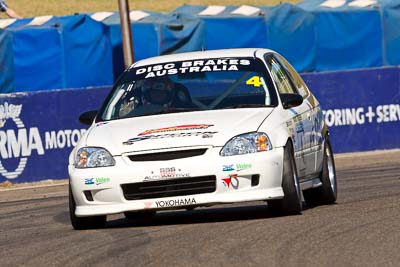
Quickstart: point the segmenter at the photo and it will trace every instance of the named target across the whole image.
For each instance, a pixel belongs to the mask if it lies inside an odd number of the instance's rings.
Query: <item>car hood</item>
[[[233,109],[189,112],[157,115],[123,119],[113,121],[96,123],[91,128],[86,141],[87,146],[104,147],[113,155],[118,155],[129,152],[182,147],[201,146],[222,146],[233,137],[239,134],[256,131],[268,115],[272,112],[273,108],[247,108],[245,109]]]

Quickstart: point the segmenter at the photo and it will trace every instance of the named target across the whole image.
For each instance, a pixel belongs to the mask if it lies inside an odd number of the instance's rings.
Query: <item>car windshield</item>
[[[235,108],[248,108],[276,106],[277,98],[268,74],[262,61],[254,58],[218,58],[214,59],[204,59],[180,61],[131,68],[122,75],[100,111],[101,120],[111,120],[134,117],[179,112],[186,112],[204,110],[211,110]]]

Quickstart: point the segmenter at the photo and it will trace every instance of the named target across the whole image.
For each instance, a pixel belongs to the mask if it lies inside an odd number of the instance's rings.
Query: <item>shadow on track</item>
[[[162,211],[158,211],[154,217],[149,218],[127,219],[121,213],[122,218],[113,219],[109,217],[118,215],[109,215],[107,223],[105,228],[110,228],[143,227],[175,225],[194,224],[202,224],[220,222],[222,222],[256,220],[272,218],[287,217],[283,215],[276,214],[268,210],[267,204],[256,204],[244,206],[214,207],[200,208],[193,210],[187,210],[183,209],[179,210]],[[70,221],[68,211],[65,211],[53,216],[54,221],[66,225],[70,225]],[[307,206],[303,201],[303,212],[314,207],[312,206]]]
[[[153,217],[149,219],[129,219],[123,218],[115,220],[108,220],[106,228],[138,227],[159,226],[193,224],[200,224],[220,222],[237,221],[255,220],[278,217],[282,217],[273,214],[268,209],[266,204],[262,205],[245,206],[235,207],[208,208],[204,208],[188,211],[184,210],[176,211],[167,211],[159,212]]]

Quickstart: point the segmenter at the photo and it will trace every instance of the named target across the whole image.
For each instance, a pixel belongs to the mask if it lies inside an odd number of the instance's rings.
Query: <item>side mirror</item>
[[[299,94],[289,94],[283,93],[285,94],[280,94],[280,97],[284,108],[286,109],[298,106],[302,104],[303,102],[303,97]]]
[[[97,114],[97,110],[92,110],[94,111],[88,111],[83,113],[79,116],[79,120],[82,124],[91,125],[93,122]]]

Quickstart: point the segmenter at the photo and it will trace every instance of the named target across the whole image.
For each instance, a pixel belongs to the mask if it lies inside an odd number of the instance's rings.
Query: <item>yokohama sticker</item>
[[[195,198],[181,198],[183,199],[168,200],[164,200],[152,202],[144,202],[145,208],[161,208],[169,207],[184,206],[197,204]],[[155,204],[155,207],[154,206],[153,204]]]

